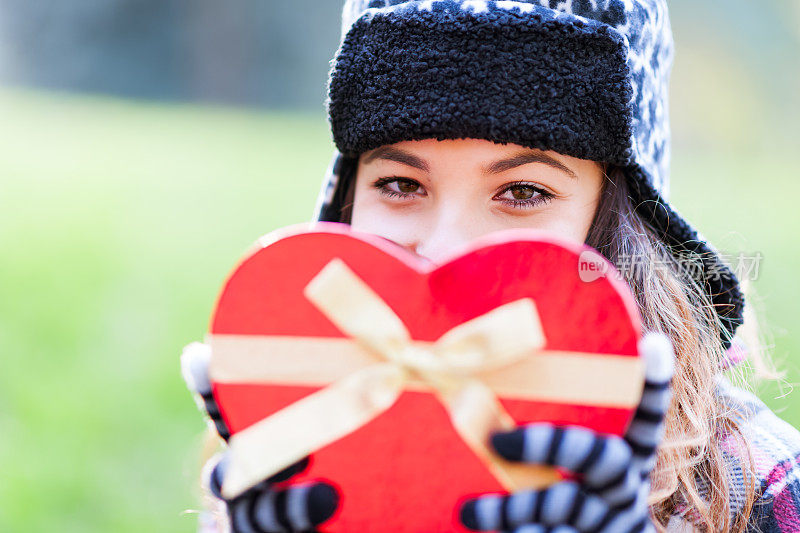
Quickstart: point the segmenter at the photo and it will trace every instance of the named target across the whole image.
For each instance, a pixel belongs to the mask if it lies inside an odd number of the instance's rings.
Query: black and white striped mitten
[[[542,490],[524,490],[508,495],[488,495],[465,502],[461,509],[461,521],[467,528],[478,531],[512,531],[516,533],[637,533],[654,531],[647,503],[650,488],[649,475],[655,464],[656,450],[663,434],[663,419],[670,404],[674,357],[671,343],[665,335],[651,332],[640,341],[640,350],[645,359],[645,384],[642,398],[631,424],[624,437],[605,435],[577,426],[557,426],[545,423],[536,423],[492,436],[492,445],[499,454],[509,460],[543,464],[560,467],[579,475],[579,481],[562,481]]]
[[[204,474],[205,483],[214,496],[225,501],[231,530],[236,533],[281,533],[310,532],[333,515],[339,503],[338,493],[333,486],[324,482],[291,485],[287,486],[283,483],[306,468],[309,462],[307,458],[289,467],[259,484],[232,500],[224,500],[221,494],[221,484],[227,464],[227,455],[223,452],[209,462],[206,466]]]
[[[305,469],[310,462],[307,458],[285,469],[233,499],[227,500],[222,497],[221,486],[227,464],[227,450],[210,459],[204,469],[204,483],[213,495],[225,502],[231,529],[234,533],[289,533],[314,531],[316,527],[331,517],[338,506],[339,500],[337,491],[329,484],[321,482],[287,486],[284,482]],[[211,392],[210,382],[208,376],[208,365],[210,358],[210,347],[201,343],[193,343],[185,347],[181,358],[182,372],[188,387],[194,394],[198,407],[209,416],[221,437],[227,441],[230,435]]]
[[[213,397],[208,372],[211,350],[208,345],[198,342],[194,342],[184,347],[181,357],[181,365],[183,377],[189,389],[193,394],[196,403],[201,411],[208,415],[220,437],[227,442],[230,436],[230,432],[221,416],[219,408]]]

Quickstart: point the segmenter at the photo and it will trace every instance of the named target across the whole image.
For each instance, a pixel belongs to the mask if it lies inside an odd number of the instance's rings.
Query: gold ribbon
[[[339,259],[334,259],[324,267],[305,289],[305,294],[341,331],[354,339],[362,352],[368,352],[373,362],[233,435],[230,440],[230,458],[222,489],[225,498],[235,497],[262,480],[359,428],[391,407],[408,385],[420,381],[432,388],[449,413],[451,421],[458,434],[487,466],[507,490],[524,487],[540,487],[558,479],[556,472],[548,467],[511,463],[503,460],[488,448],[489,435],[494,431],[511,429],[515,425],[491,389],[475,375],[515,365],[543,348],[545,339],[533,299],[525,298],[506,304],[450,330],[432,344],[412,340],[405,325],[389,306]],[[211,379],[225,373],[224,361],[212,355]],[[626,362],[637,358],[618,357]]]

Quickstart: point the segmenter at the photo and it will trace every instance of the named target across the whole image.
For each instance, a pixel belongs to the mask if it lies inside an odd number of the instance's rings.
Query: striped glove
[[[221,484],[227,464],[227,450],[212,458],[204,468],[204,483],[213,495],[225,502],[231,529],[234,533],[289,533],[314,531],[316,527],[331,517],[338,506],[339,496],[332,485],[322,482],[288,486],[283,483],[306,468],[309,462],[307,458],[289,467],[259,484],[232,500],[224,500],[221,493]],[[212,394],[208,373],[210,349],[207,345],[195,342],[185,347],[181,357],[182,373],[189,389],[195,396],[196,403],[209,417],[220,436],[227,442],[230,434]]]
[[[663,419],[670,403],[674,358],[671,343],[665,335],[651,332],[642,339],[640,346],[646,365],[643,396],[625,437],[602,435],[578,426],[557,426],[546,423],[536,423],[492,436],[492,447],[507,460],[544,464],[562,468],[580,476],[578,481],[561,481],[541,490],[525,490],[509,495],[489,495],[466,501],[459,512],[464,527],[477,531],[512,531],[516,533],[635,533],[656,531],[649,515],[647,500],[650,490],[649,475],[655,464],[657,446],[663,435]]]

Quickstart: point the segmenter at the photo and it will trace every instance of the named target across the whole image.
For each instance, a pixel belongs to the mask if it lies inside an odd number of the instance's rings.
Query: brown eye
[[[397,177],[392,177],[380,178],[372,185],[382,194],[394,198],[413,199],[418,197],[427,196],[425,189],[420,183],[413,179]]]
[[[515,200],[527,200],[532,198],[536,192],[533,188],[529,186],[524,186],[518,185],[510,188],[507,190],[511,191],[512,195]]]
[[[417,192],[419,188],[419,184],[415,182],[401,180],[396,181],[399,192],[404,193],[412,193]]]
[[[526,209],[545,204],[554,198],[554,194],[530,182],[514,182],[506,185],[501,192],[493,198],[515,209]]]

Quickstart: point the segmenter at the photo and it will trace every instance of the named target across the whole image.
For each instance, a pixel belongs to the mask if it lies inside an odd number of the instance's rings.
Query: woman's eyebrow
[[[563,171],[573,178],[577,178],[576,173],[568,167],[556,159],[542,152],[533,150],[526,150],[519,152],[512,157],[496,161],[485,168],[484,172],[488,174],[495,174],[503,172],[519,166],[531,163],[542,163]]]
[[[381,159],[398,162],[424,171],[429,173],[430,167],[426,161],[411,153],[401,149],[388,146],[383,146],[375,149],[364,158],[363,163],[366,164],[376,159]]]

